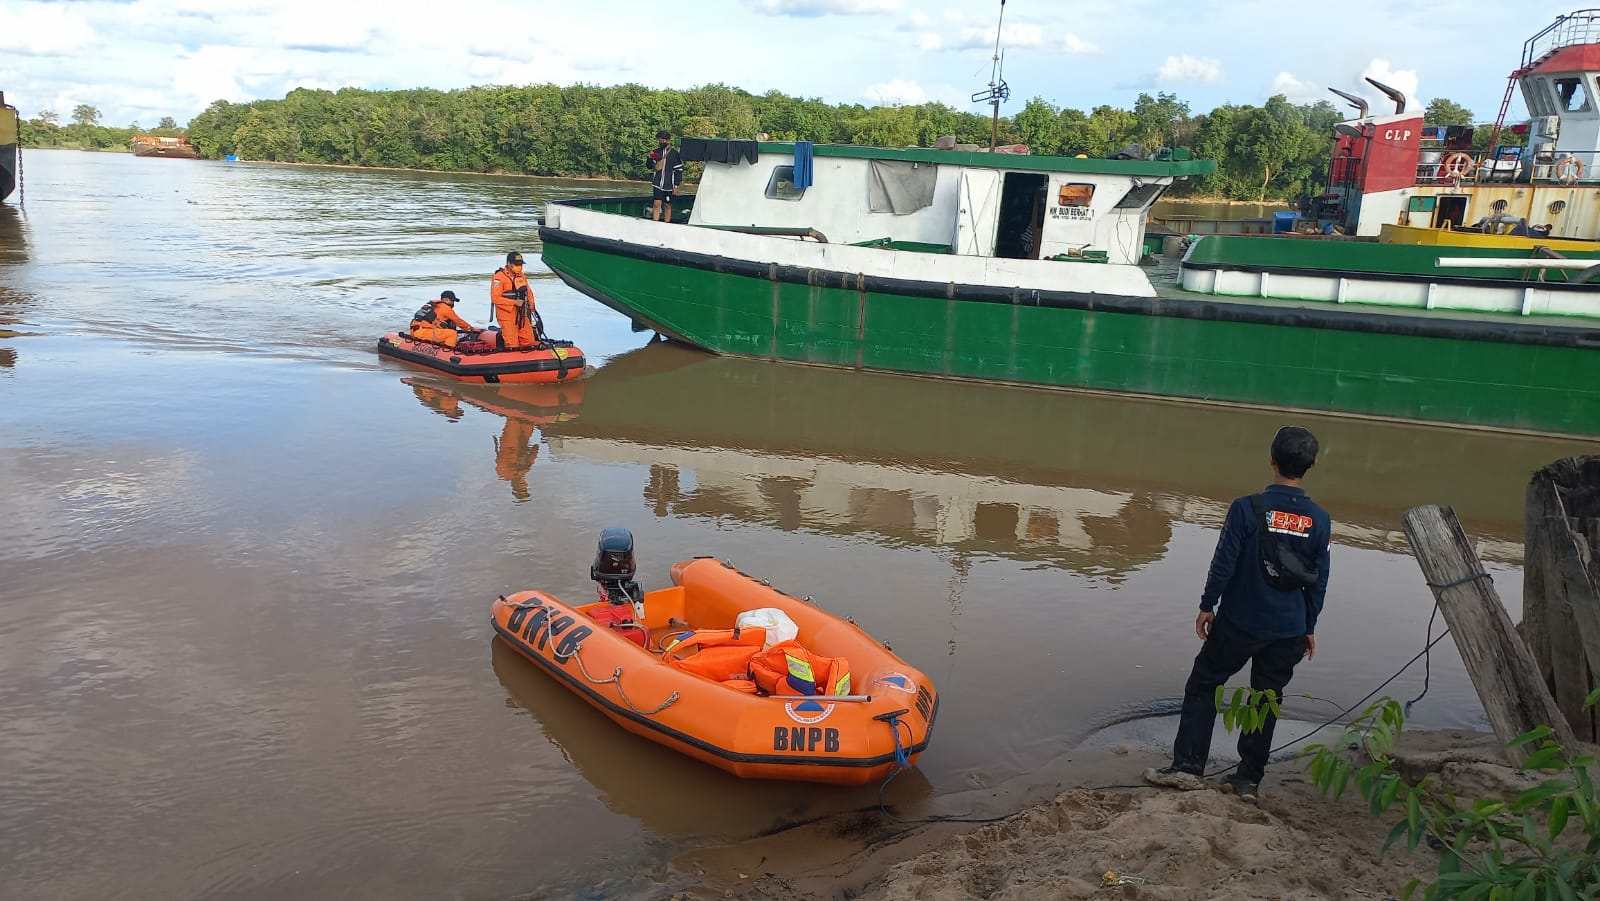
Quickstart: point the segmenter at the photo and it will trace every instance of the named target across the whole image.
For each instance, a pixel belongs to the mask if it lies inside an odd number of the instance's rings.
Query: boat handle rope
[[[564,657],[558,654],[553,655],[556,662],[564,664],[567,659],[575,660],[582,675],[592,684],[601,685],[615,683],[618,695],[627,707],[636,713],[647,716],[659,713],[680,700],[681,696],[677,691],[672,692],[663,702],[652,709],[646,710],[635,705],[627,696],[621,682],[623,671],[622,666],[617,666],[611,676],[605,679],[597,679],[590,674],[581,658],[581,647],[574,649],[571,654]],[[539,627],[543,632],[547,642],[552,636],[549,630],[551,617],[546,617]],[[542,607],[541,603],[531,603],[509,604],[513,608],[527,609],[533,607]],[[540,634],[537,629],[529,638],[530,643]]]

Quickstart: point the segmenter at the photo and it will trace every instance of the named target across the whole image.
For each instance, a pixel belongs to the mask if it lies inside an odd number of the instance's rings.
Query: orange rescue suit
[[[495,317],[499,325],[502,338],[507,347],[532,347],[536,342],[534,324],[535,317],[534,298],[527,280],[522,274],[501,267],[493,274],[491,285],[491,296]]]
[[[449,304],[432,301],[423,306],[414,316],[410,326],[410,336],[419,340],[438,343],[453,347],[457,344],[457,328],[471,331],[473,327],[458,315]]]

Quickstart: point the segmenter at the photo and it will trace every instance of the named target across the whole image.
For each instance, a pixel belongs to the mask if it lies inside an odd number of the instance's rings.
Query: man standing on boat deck
[[[536,335],[543,333],[542,324],[534,307],[534,298],[527,280],[523,274],[523,255],[514,251],[507,254],[505,266],[494,273],[491,283],[491,296],[495,318],[499,326],[502,339],[508,348],[532,347],[536,342]]]
[[[1289,425],[1279,430],[1271,443],[1270,462],[1276,479],[1263,493],[1236,499],[1229,508],[1203,590],[1195,630],[1203,644],[1187,681],[1171,767],[1147,770],[1143,777],[1152,784],[1189,790],[1207,787],[1202,778],[1208,760],[1216,713],[1215,690],[1251,662],[1250,686],[1258,691],[1273,690],[1280,700],[1299,660],[1315,656],[1315,626],[1322,608],[1329,577],[1331,518],[1301,489],[1301,480],[1315,462],[1319,444],[1310,431]],[[1269,713],[1262,730],[1239,736],[1240,764],[1222,788],[1250,803],[1256,803],[1277,719]]]
[[[648,155],[647,163],[652,171],[653,202],[652,220],[670,222],[672,217],[672,201],[683,177],[684,164],[678,150],[672,146],[670,132],[661,129],[657,134],[659,148]]]

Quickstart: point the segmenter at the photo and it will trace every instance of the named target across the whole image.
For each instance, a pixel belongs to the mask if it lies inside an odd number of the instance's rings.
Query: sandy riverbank
[[[1295,762],[1276,764],[1270,771],[1259,807],[1215,791],[1181,792],[1144,788],[1100,790],[1078,786],[1138,782],[1138,773],[1161,758],[1147,752],[1120,754],[1114,752],[1066,762],[1055,794],[993,824],[900,826],[873,810],[817,822],[733,846],[696,852],[675,861],[677,898],[873,899],[877,901],[924,901],[1122,898],[1163,899],[1385,899],[1396,897],[1408,880],[1435,872],[1437,855],[1426,848],[1379,853],[1396,816],[1373,817],[1353,790],[1337,802],[1323,798]],[[1499,762],[1494,737],[1474,732],[1444,731],[1409,734],[1398,753],[1409,776],[1432,772],[1467,797],[1524,788],[1536,783]],[[1143,877],[1142,885],[1101,886],[1106,871]]]

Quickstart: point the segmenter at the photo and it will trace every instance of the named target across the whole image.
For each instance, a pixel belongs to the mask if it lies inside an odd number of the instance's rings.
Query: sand
[[[1048,798],[992,824],[895,825],[875,809],[811,823],[738,845],[695,852],[674,861],[672,873],[655,884],[661,898],[875,899],[879,901],[939,901],[963,899],[1305,899],[1396,898],[1409,879],[1429,876],[1437,866],[1437,854],[1426,847],[1379,852],[1398,814],[1373,819],[1354,789],[1338,802],[1322,797],[1296,762],[1279,762],[1270,769],[1259,806],[1218,791],[1183,792],[1150,788],[1086,789],[1109,778],[1132,784],[1145,766],[1163,762],[1158,754],[1115,747],[1066,760],[1057,775],[1067,780]],[[1535,783],[1499,761],[1493,735],[1448,731],[1405,735],[1398,752],[1403,771],[1413,780],[1431,772],[1468,797],[1519,790]],[[1107,871],[1143,878],[1141,885],[1102,886]]]

